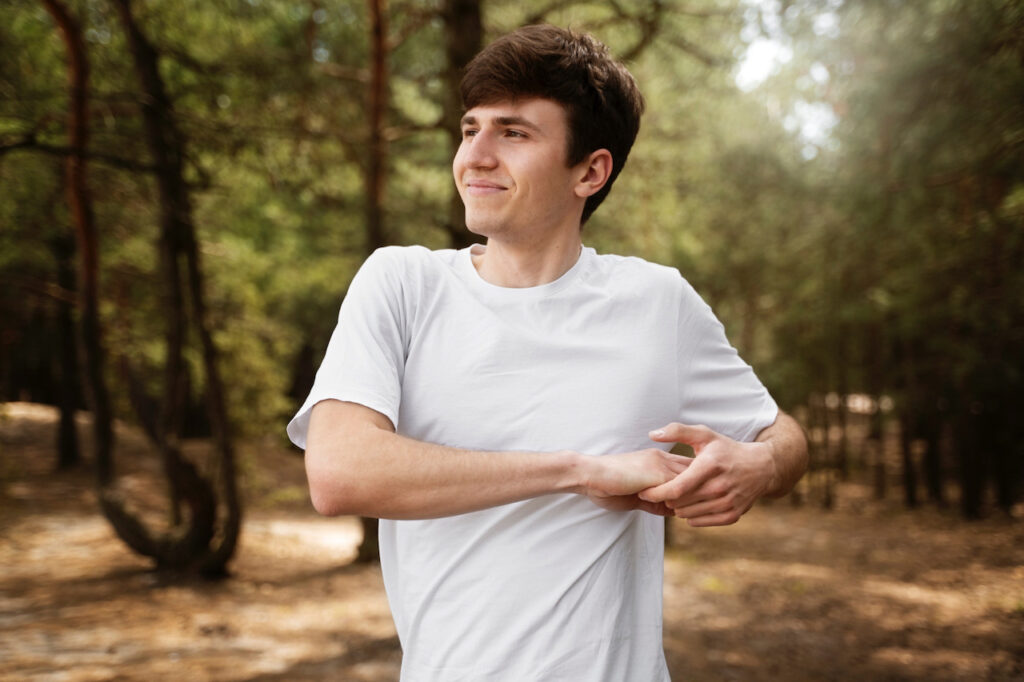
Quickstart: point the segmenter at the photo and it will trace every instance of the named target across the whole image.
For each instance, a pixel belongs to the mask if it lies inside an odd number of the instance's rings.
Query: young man
[[[292,440],[304,448],[313,504],[322,513],[380,516],[381,569],[403,650],[402,679],[414,682],[667,681],[661,641],[663,515],[675,514],[696,526],[734,523],[759,496],[785,494],[804,470],[804,438],[728,343],[716,317],[676,270],[631,258],[598,254],[581,244],[580,227],[609,191],[635,139],[644,103],[629,73],[590,37],[547,26],[531,26],[497,40],[469,64],[463,83],[463,141],[452,166],[470,229],[487,243],[459,251],[391,247],[374,252],[353,280],[313,390],[288,428]],[[667,452],[676,441],[694,445],[693,459]]]

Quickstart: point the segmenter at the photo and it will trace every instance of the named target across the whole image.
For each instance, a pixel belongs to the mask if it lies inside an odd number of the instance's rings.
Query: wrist
[[[770,496],[776,495],[781,488],[781,484],[776,456],[776,449],[774,444],[770,439],[759,443],[762,447],[764,453],[765,489],[762,494]]]
[[[563,459],[566,473],[563,484],[559,487],[564,491],[579,494],[586,494],[589,489],[592,472],[592,458],[575,451],[566,450],[557,452],[556,455]]]

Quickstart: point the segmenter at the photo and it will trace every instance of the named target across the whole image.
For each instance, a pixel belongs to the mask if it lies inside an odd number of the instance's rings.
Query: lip
[[[498,193],[507,189],[505,186],[490,181],[478,179],[475,179],[466,181],[465,186],[468,193],[475,196],[484,196]]]

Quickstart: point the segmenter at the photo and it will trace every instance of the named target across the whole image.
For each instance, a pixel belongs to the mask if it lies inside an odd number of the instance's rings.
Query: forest
[[[205,638],[237,640],[246,625],[214,619],[215,576],[234,581],[233,597],[267,587],[278,609],[307,593],[289,582],[289,561],[305,563],[310,589],[363,596],[346,616],[366,626],[328,663],[243,672],[231,660],[193,661],[195,679],[394,679],[397,648],[373,569],[373,519],[347,519],[335,527],[339,545],[298,542],[323,525],[309,507],[299,451],[288,444],[283,428],[311,386],[350,280],[369,253],[391,243],[455,249],[472,243],[450,173],[462,113],[457,88],[463,66],[490,40],[521,25],[544,22],[592,32],[630,67],[648,104],[626,171],[582,233],[585,245],[677,267],[713,307],[738,350],[809,437],[812,467],[788,500],[760,506],[733,531],[786,539],[779,522],[842,544],[873,567],[922,590],[930,569],[969,572],[941,583],[952,594],[974,578],[1002,596],[947,618],[941,637],[927,614],[913,630],[952,657],[902,659],[891,640],[871,643],[892,656],[842,659],[839,673],[827,672],[837,654],[822,643],[811,654],[773,654],[789,675],[743,658],[743,637],[695,670],[695,679],[1012,679],[1023,674],[1024,421],[1019,418],[1024,372],[1024,6],[1016,0],[315,0],[5,0],[0,7],[0,550],[0,633],[26,622],[61,633],[72,625],[56,610],[64,597],[123,610],[159,589],[172,608],[204,609]],[[695,536],[670,528],[666,577],[699,565],[710,597],[737,601],[759,586],[708,568],[718,552],[742,554],[743,542],[724,531]],[[43,645],[16,638],[0,648],[0,676],[50,673],[84,666],[85,654],[44,663]],[[670,663],[682,675],[698,641],[714,633],[666,622]],[[822,576],[783,572],[771,588],[781,601]],[[106,576],[104,596],[67,585],[95,571]],[[182,679],[155,665],[129,669],[124,678]],[[97,547],[93,562],[78,565],[56,547]],[[819,602],[798,623],[844,621]],[[907,557],[872,565],[873,541]],[[262,562],[242,550],[271,544],[291,537]],[[953,554],[927,568],[920,561],[945,547]],[[726,606],[675,596],[688,609]],[[106,679],[102,662],[75,679]],[[30,577],[44,568],[56,572],[33,589]],[[85,516],[97,525],[62,525],[61,519]],[[804,565],[781,553],[771,561]]]

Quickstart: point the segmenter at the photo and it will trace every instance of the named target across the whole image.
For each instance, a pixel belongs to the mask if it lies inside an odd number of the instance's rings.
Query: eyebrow
[[[520,116],[496,116],[493,120],[497,125],[504,126],[515,126],[524,127],[539,133],[542,132],[539,126],[538,126],[527,119]],[[471,115],[466,115],[461,120],[461,126],[473,125],[477,125],[478,121],[476,117]]]

